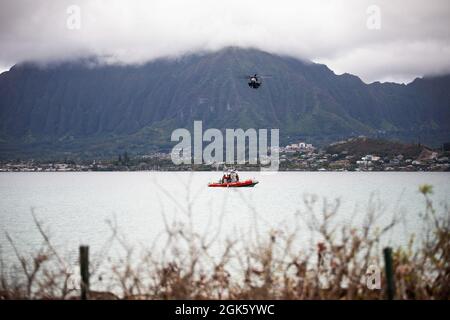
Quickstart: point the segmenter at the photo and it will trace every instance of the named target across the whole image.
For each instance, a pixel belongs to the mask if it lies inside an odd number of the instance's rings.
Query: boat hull
[[[249,180],[235,182],[225,183],[210,183],[209,182],[208,187],[223,187],[227,188],[234,187],[254,187],[257,183],[258,185],[258,181],[249,179]]]

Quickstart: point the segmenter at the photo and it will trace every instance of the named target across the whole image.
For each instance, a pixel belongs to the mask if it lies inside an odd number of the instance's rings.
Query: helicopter
[[[268,78],[272,76],[268,75],[261,75],[253,74],[255,75],[246,76],[246,77],[248,80],[248,85],[250,88],[257,89],[261,86],[262,82],[261,79],[264,78]]]

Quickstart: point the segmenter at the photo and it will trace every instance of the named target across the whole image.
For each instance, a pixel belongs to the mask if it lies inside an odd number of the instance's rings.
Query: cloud
[[[379,80],[409,81],[418,76],[450,72],[450,6],[447,0],[435,0],[431,2],[420,0],[379,1],[349,0],[336,1],[322,0],[299,1],[277,0],[224,0],[220,1],[188,0],[75,0],[67,1],[37,0],[2,0],[0,14],[0,67],[31,60],[43,62],[96,55],[111,63],[143,63],[159,57],[180,55],[197,50],[216,50],[226,46],[254,47],[274,53],[285,54],[326,64],[337,73],[346,72],[356,74],[367,82]],[[80,7],[81,29],[72,30],[67,27],[68,9],[72,4]],[[375,4],[380,11],[380,29],[372,30],[367,27],[367,21],[374,13],[367,8]]]

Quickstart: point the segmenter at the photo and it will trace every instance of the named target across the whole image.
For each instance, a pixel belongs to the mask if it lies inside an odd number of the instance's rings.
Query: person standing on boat
[[[239,180],[238,174],[236,170],[232,170],[234,171],[231,171],[231,182],[238,182]]]

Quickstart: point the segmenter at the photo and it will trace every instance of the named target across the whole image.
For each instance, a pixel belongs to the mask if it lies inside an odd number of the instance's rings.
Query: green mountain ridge
[[[294,142],[299,139],[322,144],[352,136],[363,135],[436,145],[450,140],[450,75],[418,79],[407,85],[391,83],[378,83],[366,84],[357,77],[349,74],[336,75],[326,66],[252,49],[226,48],[216,52],[189,55],[176,59],[159,59],[140,66],[93,65],[92,61],[68,62],[41,67],[31,64],[18,65],[0,75],[0,153],[2,158],[25,157],[37,157],[62,154],[92,156],[111,155],[121,150],[137,153],[145,153],[153,150],[170,148],[170,134],[173,129],[181,127],[191,128],[194,120],[203,120],[203,128],[280,128],[281,143]],[[273,75],[268,79],[264,79],[261,87],[255,90],[248,87],[244,76],[253,73]]]

